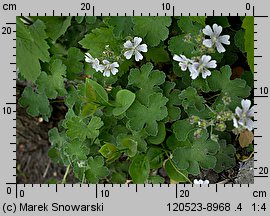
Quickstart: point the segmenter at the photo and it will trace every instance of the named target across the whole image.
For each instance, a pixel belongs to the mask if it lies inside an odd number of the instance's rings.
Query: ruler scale
[[[254,0],[246,1],[222,1],[207,0],[198,2],[194,1],[158,1],[146,2],[141,0],[133,1],[92,1],[70,2],[49,0],[41,2],[27,0],[23,1],[14,0],[0,2],[1,18],[1,63],[2,68],[1,91],[1,110],[5,109],[5,114],[1,111],[1,135],[2,139],[1,160],[2,173],[0,182],[1,194],[0,202],[1,208],[1,215],[117,215],[205,215],[269,215],[270,211],[269,195],[270,191],[269,176],[270,161],[268,155],[270,151],[268,125],[270,105],[268,99],[268,94],[260,89],[269,87],[270,73],[269,75],[267,64],[270,28],[269,14],[267,2]],[[254,16],[254,103],[256,107],[254,135],[254,184],[216,184],[204,185],[182,184],[74,184],[16,184],[16,67],[16,16]],[[169,4],[170,8],[162,7],[163,4]]]

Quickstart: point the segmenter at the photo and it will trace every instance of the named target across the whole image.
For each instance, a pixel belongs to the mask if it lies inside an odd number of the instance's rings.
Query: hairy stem
[[[66,179],[70,169],[71,164],[70,166],[70,163],[66,169],[66,171],[62,180],[61,183],[64,184],[66,183]]]

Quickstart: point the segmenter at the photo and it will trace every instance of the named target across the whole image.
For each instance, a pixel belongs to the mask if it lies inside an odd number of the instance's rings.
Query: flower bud
[[[215,127],[215,128],[217,131],[221,131],[221,132],[225,130],[226,128],[226,124],[223,122],[219,122],[221,123],[217,123]]]

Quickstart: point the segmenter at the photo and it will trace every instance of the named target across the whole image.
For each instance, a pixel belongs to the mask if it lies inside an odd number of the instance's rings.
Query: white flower
[[[131,58],[134,53],[135,55],[135,60],[138,61],[143,59],[143,57],[141,53],[139,52],[147,52],[147,45],[145,44],[139,44],[142,42],[142,38],[138,37],[134,37],[133,41],[135,42],[133,43],[129,40],[124,43],[124,47],[128,50],[124,53],[124,57],[125,55],[126,59],[130,59]]]
[[[104,67],[103,76],[109,77],[111,73],[114,75],[117,73],[118,73],[118,69],[115,67],[119,67],[119,64],[116,62],[111,63],[107,60],[103,60]]]
[[[253,105],[250,109],[251,103],[251,101],[247,99],[243,99],[241,102],[242,108],[236,107],[235,111],[236,117],[233,119],[234,127],[237,128],[240,126],[241,126],[249,130],[250,131],[252,131],[254,122],[252,121],[252,117],[254,117],[254,109]]]
[[[200,60],[199,62],[193,62],[193,64],[189,67],[190,75],[192,79],[196,79],[199,75],[201,73],[203,78],[205,79],[206,77],[211,75],[211,72],[207,69],[210,68],[216,68],[217,66],[216,62],[215,60],[211,60],[211,56],[207,55],[203,55]]]
[[[196,184],[209,184],[209,180],[204,180],[204,181],[200,179],[201,180],[194,179],[193,183]]]
[[[91,64],[92,68],[96,70],[97,72],[100,71],[102,72],[104,70],[104,66],[102,65],[100,65],[100,63],[98,59],[97,58],[93,58],[89,53],[86,53],[85,56],[85,61]]]
[[[179,66],[180,66],[182,71],[186,71],[187,69],[194,61],[187,58],[187,57],[183,55],[177,56],[179,55],[174,55],[173,57],[173,61],[174,60],[179,62]]]
[[[203,43],[206,47],[211,48],[214,44],[216,47],[218,52],[221,53],[225,52],[226,51],[222,44],[230,45],[230,40],[229,42],[230,36],[228,35],[224,35],[220,36],[220,34],[222,31],[222,26],[218,26],[217,24],[213,24],[213,29],[208,25],[202,30],[205,35],[210,36],[210,39],[205,39],[203,42]]]

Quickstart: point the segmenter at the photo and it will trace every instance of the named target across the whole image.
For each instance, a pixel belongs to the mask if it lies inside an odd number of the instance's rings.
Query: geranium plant
[[[201,173],[207,169],[218,174],[236,166],[240,150],[247,147],[252,151],[252,137],[254,110],[252,106],[251,90],[253,86],[253,38],[253,17],[73,17],[17,17],[17,61],[18,79],[27,84],[18,103],[26,109],[29,115],[42,118],[46,121],[51,121],[52,109],[51,104],[57,102],[65,104],[66,109],[65,118],[49,131],[49,140],[52,146],[48,153],[52,161],[67,166],[66,174],[72,171],[80,183],[173,183],[178,182],[202,184],[210,183]],[[241,67],[241,73],[234,73],[236,67]]]

